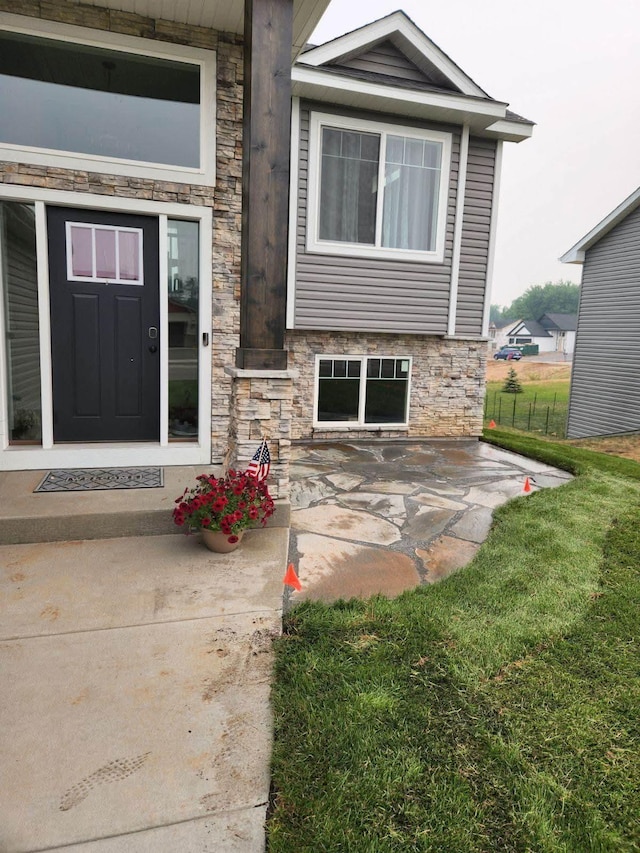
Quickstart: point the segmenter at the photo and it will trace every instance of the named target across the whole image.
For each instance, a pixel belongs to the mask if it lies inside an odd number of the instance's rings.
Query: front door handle
[[[150,345],[148,348],[149,352],[153,354],[157,352],[158,347],[154,345]]]

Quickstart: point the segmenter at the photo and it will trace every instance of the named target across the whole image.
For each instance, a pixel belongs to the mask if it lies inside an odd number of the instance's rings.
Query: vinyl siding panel
[[[573,367],[568,422],[568,437],[575,438],[619,433],[640,430],[640,207],[630,214],[587,252],[583,269],[580,306]]]
[[[335,63],[342,67],[387,75],[448,88],[455,89],[445,77],[435,69],[433,74],[426,74],[420,69],[400,50],[390,41],[385,41],[355,57]]]
[[[33,213],[29,206],[9,202],[3,209],[0,204],[0,229],[3,233],[2,272],[5,294],[7,353],[9,360],[9,410],[17,414],[22,411],[40,414],[40,364],[37,278]]]
[[[470,137],[469,146],[462,233],[461,254],[456,311],[456,335],[481,335],[485,296],[494,182],[496,147],[496,141]]]
[[[460,133],[455,127],[432,124],[411,125],[453,133],[452,156],[449,186],[444,259],[444,263],[427,263],[310,253],[306,252],[308,164],[310,104],[302,104],[300,119],[301,129],[296,243],[297,247],[296,268],[295,329],[302,329],[407,333],[446,334],[447,326],[460,143]],[[361,118],[389,123],[402,123],[387,117],[366,113],[357,115]],[[317,105],[319,111],[328,112],[328,105]],[[338,115],[354,115],[340,110],[331,110]]]

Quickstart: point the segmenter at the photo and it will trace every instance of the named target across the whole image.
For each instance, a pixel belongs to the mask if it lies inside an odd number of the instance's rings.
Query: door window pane
[[[174,440],[198,440],[198,402],[199,398],[198,375],[199,339],[199,223],[176,220],[168,220],[168,329],[169,351],[169,436]]]
[[[113,227],[79,223],[67,223],[67,272],[69,280],[76,280],[100,283],[143,285],[142,255],[142,230]]]
[[[119,253],[119,279],[126,281],[140,281],[140,240],[141,236],[139,232],[129,231],[119,231],[118,235]]]
[[[97,278],[116,279],[116,234],[114,230],[96,229],[95,234],[96,262],[96,274]],[[90,229],[74,229],[88,231]]]
[[[71,226],[70,231],[71,263],[72,275],[80,277],[93,277],[93,229],[89,228],[77,227]]]
[[[15,202],[0,202],[0,277],[3,284],[5,316],[5,333],[7,360],[7,404],[9,423],[9,437],[11,441],[41,442],[40,355],[34,206]]]
[[[11,121],[0,121],[0,142],[61,151],[184,167],[200,168],[200,67],[195,65],[3,31],[0,35],[0,116],[11,116]]]

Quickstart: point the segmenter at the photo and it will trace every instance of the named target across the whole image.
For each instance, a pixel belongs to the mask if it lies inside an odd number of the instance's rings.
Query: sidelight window
[[[199,226],[197,222],[177,220],[168,220],[168,334],[169,356],[169,435],[172,440],[196,440],[198,436],[198,411],[199,391],[198,378],[199,356],[199,300],[200,284],[199,259]]]

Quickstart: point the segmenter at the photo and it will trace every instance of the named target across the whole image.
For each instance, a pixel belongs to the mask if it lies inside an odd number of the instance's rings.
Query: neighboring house
[[[489,345],[490,353],[505,346],[509,345],[509,333],[515,323],[511,321],[498,327],[495,323],[490,323],[489,328]]]
[[[58,0],[44,4],[1,0],[0,49],[0,114],[12,120],[0,122],[0,243],[3,298],[0,302],[0,469],[150,464],[195,465],[249,459],[262,434],[269,437],[275,495],[286,497],[291,439],[337,437],[477,435],[481,431],[489,299],[502,145],[530,137],[533,125],[491,98],[401,12],[318,47],[304,46],[330,0],[209,0],[208,4],[162,3],[158,0],[119,0],[117,8]]]
[[[640,359],[640,187],[560,258],[562,262],[582,264],[582,279],[569,407],[567,434],[569,439],[640,431],[640,385],[638,370]]]
[[[577,315],[573,314],[555,313],[549,313],[542,316],[539,320],[540,325],[550,334],[554,343],[554,351],[563,353],[566,355],[572,355],[575,348],[575,340],[577,324]]]
[[[552,313],[544,315],[537,320],[522,320],[511,326],[506,333],[506,344],[511,345],[537,345],[540,352],[557,352],[568,355],[573,353],[575,341],[576,315]]]

